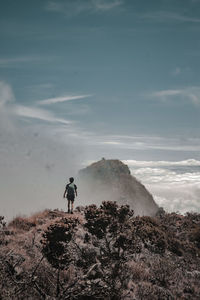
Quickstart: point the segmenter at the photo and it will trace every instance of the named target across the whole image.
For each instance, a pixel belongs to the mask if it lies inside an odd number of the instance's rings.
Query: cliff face
[[[136,178],[132,176],[129,169],[127,165],[118,160],[108,160],[102,159],[81,170],[80,170],[78,179],[79,185],[80,197],[86,201],[90,203],[94,203],[98,205],[104,200],[116,201],[119,205],[128,204],[132,210],[133,209],[136,215],[145,215],[154,216],[158,210],[158,206],[155,202],[151,194],[147,190]]]

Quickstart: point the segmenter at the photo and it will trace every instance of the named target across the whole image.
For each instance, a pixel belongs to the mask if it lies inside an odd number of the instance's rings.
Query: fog
[[[0,134],[1,151],[0,152],[0,162],[1,178],[0,182],[1,200],[1,209],[0,214],[5,216],[7,219],[20,214],[29,214],[33,212],[47,208],[56,208],[65,209],[66,203],[62,198],[66,182],[70,176],[75,176],[80,167],[83,156],[80,155],[81,149],[80,145],[78,151],[76,146],[70,145],[64,145],[60,142],[52,139],[45,135],[32,130],[23,129],[16,126],[13,130],[5,129]]]

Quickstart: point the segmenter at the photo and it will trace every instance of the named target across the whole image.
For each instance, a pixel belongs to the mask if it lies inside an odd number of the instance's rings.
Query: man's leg
[[[68,198],[68,213],[70,213],[70,200]]]
[[[71,212],[73,215],[73,207],[74,201],[71,201]]]

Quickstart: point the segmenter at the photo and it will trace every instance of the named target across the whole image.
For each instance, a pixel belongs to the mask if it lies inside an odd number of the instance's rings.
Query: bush
[[[152,252],[162,254],[165,252],[167,245],[166,234],[162,229],[162,228],[158,222],[153,218],[144,216],[145,217],[137,217],[133,220],[132,224],[134,233],[136,235],[140,238],[143,243],[145,248]]]
[[[200,228],[199,226],[195,226],[195,227],[192,231],[191,229],[190,235],[190,239],[200,250]]]
[[[16,217],[16,218],[12,220],[9,224],[9,227],[13,227],[17,229],[25,231],[29,231],[31,228],[36,226],[36,223],[34,222],[29,221],[28,218],[18,217]]]
[[[144,283],[140,283],[137,287],[137,291],[136,294],[138,298],[136,299],[140,300],[144,300],[142,299],[149,300],[156,299],[169,300],[173,300],[175,299],[171,293],[167,290],[160,287],[147,282],[142,282]]]
[[[55,223],[49,226],[43,235],[43,240],[41,240],[42,246],[43,244],[42,251],[42,252],[45,256],[51,265],[56,268],[67,268],[71,261],[71,257],[68,254],[67,247],[70,242],[72,239],[78,220],[76,219],[62,219],[60,223]]]
[[[4,220],[4,216],[0,216],[0,246],[2,243],[3,245],[5,241],[4,240],[5,236],[5,232],[6,222]]]

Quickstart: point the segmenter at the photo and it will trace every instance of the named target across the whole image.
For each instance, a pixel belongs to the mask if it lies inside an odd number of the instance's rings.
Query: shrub
[[[199,249],[200,247],[200,226],[195,226],[195,228],[191,230],[190,235],[190,239]]]
[[[183,254],[183,243],[180,242],[177,238],[171,237],[169,238],[168,239],[168,249],[175,254],[179,256],[182,256]]]
[[[132,223],[134,234],[138,236],[141,240],[146,248],[150,251],[156,253],[162,254],[165,252],[167,244],[166,235],[159,223],[153,218],[144,216],[145,217],[136,217],[133,221]]]
[[[158,299],[167,300],[173,300],[175,299],[171,292],[167,290],[147,282],[143,282],[143,283],[138,284],[136,294],[138,298],[137,299],[141,300],[145,299],[146,300]]]
[[[123,287],[132,275],[128,270],[128,266],[126,263],[134,253],[137,253],[141,251],[140,243],[136,235],[133,234],[131,220],[133,216],[134,212],[128,208],[130,206],[123,206],[119,207],[115,202],[108,201],[103,203],[98,209],[94,204],[85,208],[85,215],[86,221],[85,226],[91,235],[93,236],[92,241],[98,250],[97,252],[96,259],[100,264],[101,274],[100,274],[102,282],[106,285],[108,294],[110,295],[108,299],[121,299]]]
[[[31,228],[36,226],[36,223],[34,222],[29,221],[29,219],[27,218],[20,217],[16,217],[16,218],[12,220],[9,224],[9,227],[13,227],[17,229],[25,231],[29,231]]]
[[[5,232],[6,222],[4,220],[4,216],[0,216],[0,246],[2,243],[3,245],[5,241],[4,240],[5,236]]]
[[[45,232],[43,234],[43,238],[41,241],[43,247],[42,248],[42,252],[45,256],[51,265],[56,268],[67,268],[70,263],[71,259],[71,258],[68,253],[67,248],[68,245],[72,239],[76,225],[77,225],[78,221],[77,219],[62,219],[60,223],[55,223],[49,226]]]

